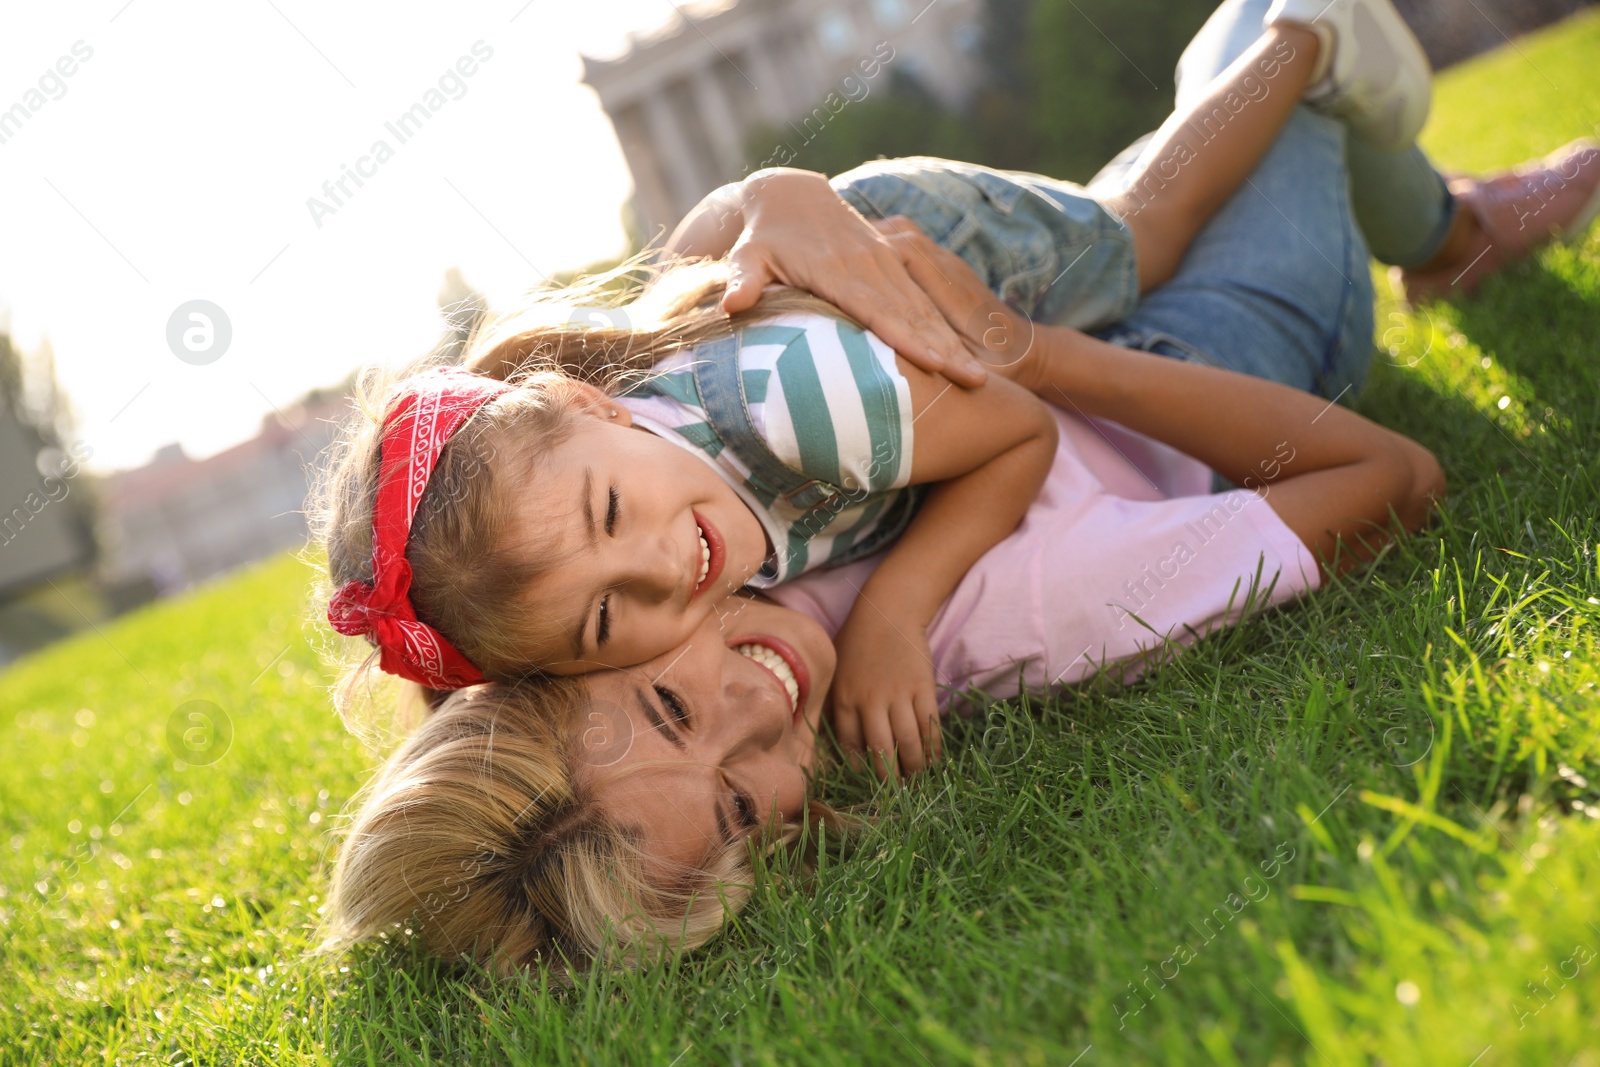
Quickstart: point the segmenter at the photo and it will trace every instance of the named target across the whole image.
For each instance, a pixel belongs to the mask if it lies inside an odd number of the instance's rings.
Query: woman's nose
[[[742,709],[739,715],[731,717],[730,758],[763,758],[776,751],[788,735],[793,710],[786,692],[764,683],[766,679],[746,679],[730,682],[724,687],[727,706]]]

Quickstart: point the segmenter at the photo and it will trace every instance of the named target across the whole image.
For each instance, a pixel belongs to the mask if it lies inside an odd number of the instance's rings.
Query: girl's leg
[[[1457,202],[1423,152],[1414,145],[1399,151],[1383,151],[1354,136],[1347,138],[1346,164],[1355,216],[1374,256],[1384,262],[1413,268],[1437,256],[1452,236],[1459,237],[1462,226]],[[1177,110],[1193,110],[1217,74],[1254,47],[1263,34],[1262,22],[1271,0],[1224,0],[1184,51],[1177,68]],[[1093,190],[1128,181],[1132,169],[1145,165],[1144,154],[1154,150],[1148,138],[1120,155],[1089,184]]]
[[[1398,152],[1382,151],[1355,137],[1348,139],[1346,157],[1356,218],[1375,258],[1387,264],[1414,267],[1427,262],[1442,250],[1459,220],[1459,205],[1448,189],[1446,182],[1416,145]]]
[[[1317,64],[1321,40],[1308,28],[1273,25],[1198,93],[1172,114],[1151,137],[1125,181],[1125,189],[1107,199],[1105,204],[1129,226],[1136,244],[1139,287],[1144,293],[1170,280],[1197,232],[1239,187],[1269,149],[1309,83]]]
[[[1297,106],[1248,180],[1199,232],[1170,283],[1147,294],[1132,314],[1100,335],[1117,343],[1210,363],[1336,397],[1363,382],[1371,352],[1373,298],[1366,244],[1355,222],[1345,161],[1345,128],[1338,121]],[[1179,66],[1179,109],[1191,108],[1215,76],[1248,51],[1260,37],[1269,0],[1225,0],[1187,49]],[[1120,169],[1107,169],[1091,186],[1125,179],[1130,162],[1124,155]],[[1440,205],[1431,202],[1425,208],[1436,215]]]
[[[1128,317],[1098,335],[1115,343],[1194,360],[1269,379],[1334,398],[1363,383],[1372,351],[1373,297],[1367,247],[1355,223],[1344,164],[1345,129],[1338,121],[1298,107],[1250,179],[1200,231],[1171,281],[1147,294]]]

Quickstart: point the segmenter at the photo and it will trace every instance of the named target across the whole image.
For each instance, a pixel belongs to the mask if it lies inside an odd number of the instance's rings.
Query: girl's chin
[[[740,521],[732,525],[730,541],[737,539],[737,545],[730,544],[730,565],[736,564],[747,580],[755,576],[773,553],[765,528],[741,502],[740,507],[744,514],[739,517]]]

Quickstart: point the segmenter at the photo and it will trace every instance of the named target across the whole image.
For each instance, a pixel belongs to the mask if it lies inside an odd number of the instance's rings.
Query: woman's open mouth
[[[803,715],[810,689],[809,672],[803,660],[792,646],[778,638],[760,635],[745,638],[733,647],[734,651],[753,660],[773,674],[782,685],[790,700],[792,721],[798,724]]]
[[[725,544],[720,533],[697,512],[692,512],[697,528],[700,550],[700,565],[699,576],[690,600],[696,598],[719,577],[723,569],[725,558]]]

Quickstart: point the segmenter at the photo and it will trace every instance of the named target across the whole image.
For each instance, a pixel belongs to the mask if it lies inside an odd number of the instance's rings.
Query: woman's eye
[[[611,618],[610,603],[611,597],[607,595],[601,599],[598,610],[597,645],[604,646],[609,639]]]
[[[686,707],[680,697],[673,691],[664,687],[656,686],[655,691],[675,723],[681,725],[687,725],[688,715]]]
[[[741,824],[746,830],[754,830],[757,824],[757,820],[753,803],[747,794],[736,790],[734,798],[736,813]]]
[[[605,521],[605,529],[608,536],[613,534],[615,528],[620,507],[620,494],[614,486],[609,489],[607,511]]]

